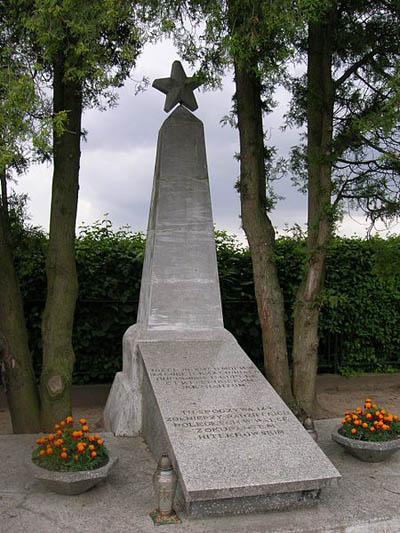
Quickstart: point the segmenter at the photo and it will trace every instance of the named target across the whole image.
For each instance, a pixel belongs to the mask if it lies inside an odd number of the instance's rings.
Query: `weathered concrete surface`
[[[65,533],[118,533],[122,531],[130,533],[155,533],[154,525],[148,514],[155,506],[152,490],[151,476],[157,466],[141,437],[115,437],[105,433],[105,440],[113,454],[119,457],[120,467],[108,481],[79,496],[65,496],[54,494],[43,488],[40,483],[31,479],[23,464],[24,459],[31,451],[35,436],[29,435],[0,435],[0,531],[6,533]],[[343,478],[339,488],[327,488],[322,492],[320,504],[316,507],[290,511],[190,521],[181,513],[182,524],[169,527],[168,531],[195,533],[387,533],[400,533],[400,453],[395,454],[383,464],[363,463],[345,452],[330,437],[333,427],[338,423],[337,419],[316,422],[320,446],[342,474]]]
[[[202,341],[164,341],[139,343],[139,352],[144,364],[143,395],[143,435],[155,457],[168,452],[179,474],[182,494],[182,504],[193,517],[254,512],[317,503],[319,489],[336,484],[340,475],[303,427],[240,347],[231,335],[226,340]]]

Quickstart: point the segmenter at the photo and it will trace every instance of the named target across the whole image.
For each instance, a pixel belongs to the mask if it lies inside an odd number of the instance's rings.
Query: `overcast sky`
[[[77,226],[103,219],[106,213],[116,228],[129,224],[133,231],[146,231],[154,167],[158,130],[167,116],[163,109],[165,96],[150,86],[146,91],[134,96],[134,82],[128,82],[119,92],[118,107],[104,111],[86,110],[83,117],[83,126],[88,132],[87,142],[82,143],[79,201]],[[204,123],[214,221],[218,229],[223,229],[244,239],[239,217],[240,209],[238,194],[233,187],[240,171],[234,155],[238,150],[238,132],[230,127],[220,125],[221,118],[229,112],[234,88],[231,74],[225,77],[222,90],[202,92],[197,90],[195,94],[199,107],[194,114]],[[30,195],[29,210],[32,217],[31,223],[48,229],[52,170],[51,166],[35,166],[25,175],[20,177],[16,190]],[[277,183],[277,192],[285,198],[279,202],[271,216],[274,226],[280,231],[295,224],[304,225],[306,220],[306,198],[293,188],[288,177]],[[172,61],[179,59],[171,42],[165,42],[146,47],[138,62],[132,76],[136,81],[145,76],[152,82],[155,78],[169,77]],[[275,97],[280,103],[277,109],[264,120],[270,143],[276,145],[281,155],[286,155],[291,146],[299,142],[298,132],[288,130],[281,132],[282,116],[286,110],[288,96],[283,89],[278,91]],[[365,235],[367,226],[362,216],[346,217],[340,229],[341,233],[348,236],[354,234]],[[183,62],[187,76],[191,76],[192,70]]]

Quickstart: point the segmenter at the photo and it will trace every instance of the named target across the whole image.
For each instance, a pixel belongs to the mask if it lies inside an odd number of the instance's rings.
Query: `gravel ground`
[[[325,419],[342,417],[346,409],[351,410],[362,405],[365,398],[370,397],[375,403],[396,414],[400,414],[400,373],[378,375],[370,374],[347,378],[329,374],[317,376],[317,394],[314,415],[314,419]],[[73,402],[73,417],[84,416],[88,421],[89,426],[98,431],[103,430],[102,415],[110,385],[90,385],[86,386],[74,386],[72,394]],[[13,432],[4,393],[0,388],[0,434],[9,434]]]

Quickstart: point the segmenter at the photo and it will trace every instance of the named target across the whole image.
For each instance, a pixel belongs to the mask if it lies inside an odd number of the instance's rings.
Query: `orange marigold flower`
[[[86,424],[86,419],[84,418],[80,418],[79,421],[79,423],[83,425]]]
[[[88,432],[89,431],[89,427],[87,425],[83,425],[82,427],[82,431],[84,432]]]
[[[358,419],[358,415],[354,414],[352,416],[353,420],[357,420]]]
[[[94,458],[98,455],[97,454],[95,451],[92,451],[90,454],[91,457]]]
[[[380,412],[378,411],[376,411],[375,414],[376,417],[379,417],[380,416]]]
[[[371,403],[367,402],[365,404],[365,408],[368,409],[372,408],[371,407]]]
[[[42,445],[42,440],[43,439],[40,438],[36,439],[36,444],[40,445],[41,443]]]
[[[372,419],[372,417],[371,413],[367,413],[366,416],[366,417],[368,420]]]
[[[356,413],[361,413],[362,411],[361,407],[357,407],[356,409]]]
[[[49,434],[48,437],[47,437],[50,442],[54,440],[54,438],[55,438],[53,434]]]
[[[53,449],[50,447],[49,446],[46,450],[46,454],[49,455],[51,455],[53,453]]]
[[[94,436],[90,435],[89,434],[88,439],[91,443],[92,442],[96,440]]]
[[[65,458],[66,460],[68,456],[66,452],[62,452],[60,455],[60,458],[65,460]]]
[[[372,404],[372,408],[375,409],[377,408],[377,405],[376,404]]]
[[[63,427],[64,427],[66,423],[64,420],[60,422],[60,426]]]
[[[62,435],[62,431],[60,430],[59,429],[56,433],[57,436],[61,436]]]
[[[375,431],[375,427],[373,426],[371,426],[370,429],[371,432],[374,432]]]
[[[103,443],[103,440],[99,439],[98,438],[97,443],[100,447]]]
[[[346,419],[342,419],[341,422],[343,424],[347,423],[346,422]],[[36,443],[41,444],[39,442]]]
[[[362,426],[364,429],[368,428],[368,424],[364,422],[362,425]]]
[[[56,431],[59,430],[61,426],[58,424],[57,423],[54,427],[55,432]]]
[[[67,450],[67,448],[63,447],[62,448],[62,452],[66,452]]]
[[[66,419],[66,423],[68,424],[72,424],[73,422],[73,418],[70,416],[69,415]]]
[[[357,426],[361,424],[361,420],[358,419],[354,421],[354,425]]]
[[[63,440],[61,439],[57,439],[54,444],[56,445],[54,446],[61,446],[63,444]]]
[[[366,398],[365,401],[366,403],[370,403],[373,401],[369,398]]]
[[[381,409],[380,412],[381,414],[385,414],[386,413],[385,409]]]
[[[350,414],[349,411],[344,411],[346,412],[343,414],[348,415]]]
[[[352,434],[355,434],[357,431],[354,427],[351,431]]]
[[[40,449],[39,455],[42,456],[46,454],[46,451],[42,449],[41,451]]]
[[[93,445],[89,445],[88,447],[90,451],[91,451],[95,450],[95,446]]]
[[[100,435],[96,434],[94,436],[96,440],[100,439]]]
[[[78,461],[79,456],[76,454],[74,454],[73,457],[75,461]]]

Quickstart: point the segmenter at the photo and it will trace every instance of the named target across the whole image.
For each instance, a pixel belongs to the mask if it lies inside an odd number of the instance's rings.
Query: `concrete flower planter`
[[[89,490],[99,483],[107,478],[117,464],[119,458],[114,458],[110,456],[107,464],[97,469],[89,471],[63,472],[50,471],[42,468],[33,463],[30,458],[26,461],[26,465],[35,479],[39,480],[45,487],[54,492],[66,495],[75,495],[80,494]]]
[[[363,461],[370,462],[380,462],[385,460],[392,455],[392,454],[400,449],[400,438],[383,442],[371,442],[352,439],[344,436],[339,433],[340,425],[332,433],[332,439],[341,445],[350,453],[354,456]]]

